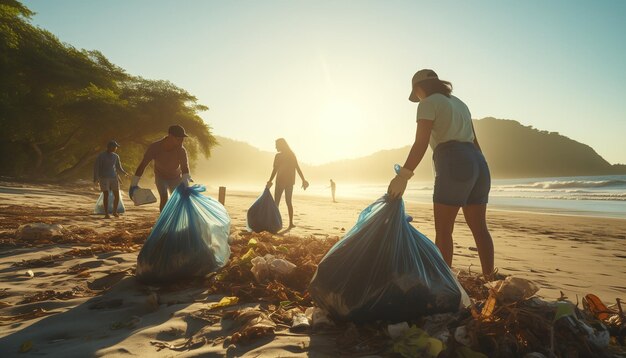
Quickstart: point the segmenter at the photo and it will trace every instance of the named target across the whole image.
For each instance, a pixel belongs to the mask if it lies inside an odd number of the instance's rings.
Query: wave
[[[619,187],[626,187],[626,180],[616,179],[612,179],[610,180],[588,181],[582,180],[560,181],[548,181],[514,185],[504,187],[519,189],[529,188],[534,189],[553,189],[576,188],[596,188]]]
[[[495,195],[498,197],[506,198],[529,199],[545,199],[568,200],[587,200],[610,201],[626,201],[626,193],[588,193],[590,194],[576,195],[544,195],[540,196],[524,195]]]

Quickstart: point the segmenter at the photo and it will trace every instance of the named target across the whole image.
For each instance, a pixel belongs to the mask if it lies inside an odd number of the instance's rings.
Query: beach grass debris
[[[74,289],[63,291],[50,290],[40,291],[33,294],[25,296],[18,304],[25,304],[35,302],[47,301],[52,300],[68,300],[80,297],[88,296],[88,291],[78,286],[72,288]]]
[[[233,320],[238,327],[236,328],[235,332],[231,335],[230,340],[231,344],[247,343],[262,337],[274,336],[276,327],[276,323],[264,312],[257,308],[247,307],[242,309],[226,312],[221,320]]]
[[[33,347],[33,342],[32,340],[29,340],[25,341],[21,344],[19,349],[19,353],[25,353],[30,351]]]
[[[209,303],[207,309],[210,310],[227,307],[230,306],[237,304],[239,302],[239,298],[235,296],[227,296],[229,297],[224,297],[218,302]]]
[[[141,318],[137,316],[132,316],[126,320],[120,321],[116,321],[112,323],[111,322],[110,329],[113,330],[128,329],[132,329],[136,327],[141,321]]]

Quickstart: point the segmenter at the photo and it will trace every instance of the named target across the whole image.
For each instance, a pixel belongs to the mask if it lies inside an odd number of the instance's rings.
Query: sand
[[[154,288],[138,284],[131,274],[140,245],[130,248],[131,252],[97,250],[97,243],[75,243],[30,247],[3,245],[0,249],[0,351],[3,357],[40,355],[76,357],[101,356],[336,356],[332,336],[295,334],[280,329],[274,339],[259,341],[247,346],[229,346],[220,339],[222,326],[189,317],[210,303],[218,301],[223,296],[209,295],[203,287],[188,287],[170,292],[156,294]],[[496,251],[495,262],[500,272],[533,280],[541,287],[538,295],[553,300],[563,294],[575,302],[586,293],[594,293],[610,304],[617,298],[626,299],[626,220],[489,210],[488,217]],[[91,214],[98,195],[96,190],[86,185],[67,187],[0,182],[0,238],[6,243],[20,224],[39,222],[62,225],[69,231],[93,230],[103,235],[128,231],[125,235],[146,236],[158,215],[157,205],[135,207],[126,199],[126,215],[108,220]],[[285,233],[290,235],[324,237],[341,236],[352,227],[359,213],[370,201],[341,199],[333,204],[330,198],[303,196],[295,192],[294,199],[296,227]],[[471,235],[460,214],[455,231],[455,268],[478,272],[480,265]],[[245,230],[246,211],[260,193],[228,192],[225,205],[231,217],[234,231]],[[413,226],[434,240],[434,224],[430,205],[407,203],[407,212],[414,217]],[[195,349],[159,349],[149,342],[157,341],[180,345],[199,332],[205,332],[210,342]],[[19,265],[23,260],[44,259],[53,255],[65,255],[51,263],[30,268]],[[83,256],[66,255],[71,249],[95,251]],[[283,202],[280,208],[286,222],[286,208]],[[209,190],[207,194],[216,198],[218,190]],[[18,354],[21,345],[29,352]],[[48,290],[48,297],[40,298]]]

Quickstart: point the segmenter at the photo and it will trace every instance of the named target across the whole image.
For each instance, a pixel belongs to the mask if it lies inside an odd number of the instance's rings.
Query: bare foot
[[[104,219],[110,219],[110,215],[108,214],[107,213],[104,217]]]
[[[292,223],[290,223],[288,229],[291,229],[297,227]]]
[[[116,212],[115,211],[112,215],[116,217],[119,217],[119,214]]]

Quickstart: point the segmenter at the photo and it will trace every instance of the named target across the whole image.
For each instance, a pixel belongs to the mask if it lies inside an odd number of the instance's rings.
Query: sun
[[[342,98],[330,98],[326,103],[322,105],[317,119],[313,127],[314,133],[310,133],[311,138],[320,138],[319,143],[324,145],[314,147],[316,162],[320,163],[359,155],[363,149],[358,147],[362,141],[360,135],[364,126],[364,111],[357,105],[348,99]]]

